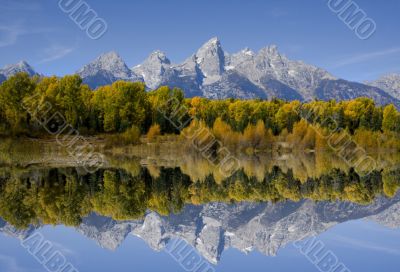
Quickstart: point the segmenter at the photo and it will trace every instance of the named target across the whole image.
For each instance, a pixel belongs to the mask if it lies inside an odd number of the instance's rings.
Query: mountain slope
[[[303,99],[308,99],[312,98],[313,91],[323,79],[334,79],[334,77],[324,70],[298,61],[292,61],[283,55],[279,53],[278,48],[274,45],[261,49],[258,53],[254,53],[248,50],[244,50],[232,56],[230,60],[229,66],[233,69],[241,73],[255,83],[268,90],[268,86],[263,82],[270,80],[279,81],[283,86],[285,85],[295,90],[301,95]]]
[[[118,221],[91,213],[76,230],[89,238],[94,240],[102,247],[111,250],[116,250],[130,234],[140,237],[153,249],[159,251],[164,249],[172,239],[182,239],[195,248],[204,258],[213,263],[218,263],[224,250],[234,248],[246,253],[256,250],[266,255],[276,255],[279,249],[293,242],[321,234],[330,228],[343,222],[365,218],[386,226],[395,228],[400,227],[400,218],[398,214],[400,207],[400,193],[391,199],[379,197],[372,205],[359,205],[347,202],[315,202],[308,200],[303,200],[299,202],[265,203],[241,203],[235,204],[211,203],[201,206],[187,205],[182,212],[167,217],[161,216],[154,212],[148,212],[143,220],[125,221]],[[25,231],[19,231],[0,219],[0,231],[21,239],[32,234],[35,229],[31,228]]]
[[[400,75],[389,75],[369,84],[358,83],[336,78],[324,69],[300,61],[292,60],[281,54],[275,45],[267,46],[256,52],[247,48],[233,54],[225,52],[218,38],[212,38],[204,44],[191,56],[181,63],[175,64],[160,50],[154,52],[142,63],[130,69],[116,52],[111,52],[100,55],[97,59],[81,68],[77,73],[82,77],[84,83],[88,84],[93,89],[120,80],[145,82],[149,90],[165,85],[181,88],[187,97],[199,96],[216,99],[233,98],[249,99],[260,98],[264,99],[279,98],[286,100],[299,100],[306,101],[314,98],[325,100],[334,99],[338,100],[353,99],[359,97],[368,97],[374,99],[380,106],[391,103],[400,108]],[[0,82],[16,72],[24,71],[31,75],[38,74],[25,62],[21,62],[15,65],[10,65],[0,70]]]
[[[160,51],[155,51],[140,65],[137,66],[132,69],[134,73],[141,76],[145,81],[147,86],[152,89],[156,88],[162,84],[165,80],[165,78],[170,78],[173,73],[171,70],[171,63],[164,53]]]
[[[16,64],[7,65],[1,69],[0,70],[0,83],[3,78],[8,78],[18,73],[23,72],[27,73],[30,76],[39,75],[28,63],[24,61],[21,61]]]
[[[384,76],[375,81],[367,82],[368,85],[374,86],[383,90],[393,97],[394,97],[400,100],[400,74],[390,74],[385,76]]]
[[[141,77],[136,75],[132,70],[130,70],[120,56],[115,52],[109,52],[101,55],[92,62],[86,65],[76,73],[82,77],[84,83],[89,85],[92,88],[96,88],[105,85],[110,84],[118,80],[135,81],[144,81]]]
[[[359,83],[346,81],[346,80],[339,79],[337,80],[323,80],[320,84],[315,91],[315,97],[322,100],[329,100],[333,99],[338,100],[346,100],[353,99],[359,97],[368,97],[373,99],[377,104],[382,105],[390,104],[392,103],[399,107],[400,105],[400,101],[379,88]]]
[[[235,248],[245,253],[256,250],[266,255],[276,255],[279,249],[292,242],[300,240],[317,235],[338,224],[346,221],[367,218],[387,226],[400,227],[400,222],[398,216],[386,216],[391,212],[398,210],[400,195],[398,194],[394,199],[378,198],[375,203],[367,206],[340,202],[333,203],[327,202],[316,203],[308,200],[304,200],[297,203],[291,202],[273,204],[269,203],[242,203],[230,205],[221,203],[212,203],[201,206],[188,205],[181,213],[167,217],[163,217],[150,211],[143,220],[119,222],[93,214],[84,220],[82,224],[78,229],[82,234],[97,241],[101,246],[114,250],[120,245],[129,234],[135,235],[146,241],[152,249],[163,250],[169,241],[176,238],[184,240],[198,250],[200,254],[212,263],[218,262],[224,250],[231,248]]]
[[[6,78],[3,74],[0,74],[0,84],[7,79]]]

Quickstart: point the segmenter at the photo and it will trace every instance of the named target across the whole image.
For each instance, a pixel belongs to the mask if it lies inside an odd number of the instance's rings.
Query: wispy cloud
[[[388,254],[400,256],[400,249],[382,246],[373,243],[368,241],[360,240],[344,236],[338,235],[337,234],[334,238],[336,242],[338,242],[342,245],[346,245],[354,247],[358,247],[363,249],[381,252]]]
[[[22,267],[18,264],[16,259],[14,257],[3,255],[0,254],[0,267],[1,267],[7,270],[4,271],[11,272],[38,272],[43,270],[38,269],[26,268]]]
[[[14,1],[16,0],[0,0],[0,3],[2,12],[17,11],[19,12],[24,11],[36,11],[41,9],[41,5],[38,1],[24,0]]]
[[[77,253],[73,250],[64,246],[63,244],[55,242],[52,242],[55,247],[65,255],[77,256]]]
[[[50,27],[25,27],[23,23],[22,22],[18,22],[11,24],[4,24],[0,22],[0,47],[4,47],[14,45],[17,41],[19,37],[24,35],[39,34],[47,33],[55,31],[55,29]]]
[[[23,32],[21,28],[17,25],[10,25],[8,26],[4,25],[0,25],[0,47],[4,47],[9,46],[15,44],[18,38]]]
[[[60,59],[66,56],[75,50],[77,46],[75,45],[71,46],[67,46],[55,44],[54,44],[47,48],[45,49],[44,53],[45,57],[37,63],[40,64],[41,64],[57,60],[58,59]]]
[[[333,68],[337,68],[349,65],[361,63],[381,57],[385,57],[400,53],[400,47],[396,47],[394,48],[393,48],[377,51],[361,54],[356,55],[339,60],[331,67]]]

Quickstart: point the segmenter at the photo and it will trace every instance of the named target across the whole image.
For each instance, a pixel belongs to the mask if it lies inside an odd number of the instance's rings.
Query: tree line
[[[144,83],[119,81],[92,91],[77,75],[61,77],[30,77],[26,74],[20,73],[9,78],[0,85],[0,135],[14,136],[19,135],[37,136],[46,132],[46,128],[37,125],[37,119],[41,119],[44,124],[56,131],[63,121],[83,134],[114,133],[122,133],[134,128],[142,134],[147,133],[152,127],[152,134],[159,134],[179,133],[176,123],[188,125],[192,119],[202,121],[207,127],[222,130],[229,128],[234,133],[243,133],[252,134],[251,130],[265,130],[272,135],[289,134],[296,130],[300,122],[305,121],[309,124],[318,126],[324,129],[345,130],[353,135],[359,130],[383,133],[400,133],[400,114],[394,105],[377,106],[372,99],[362,98],[346,101],[315,101],[304,103],[297,101],[290,102],[278,99],[266,100],[241,100],[235,99],[213,100],[198,97],[185,98],[182,90],[165,86],[147,93]],[[56,114],[62,116],[61,120],[51,120]]]
[[[83,173],[77,168],[61,168],[35,169],[34,174],[5,171],[0,173],[0,217],[18,228],[24,228],[31,224],[61,224],[75,226],[79,225],[82,219],[92,212],[118,220],[128,220],[141,219],[149,209],[157,212],[162,215],[167,215],[180,212],[186,204],[193,204],[198,205],[216,201],[230,203],[246,201],[251,202],[266,202],[299,201],[303,199],[311,199],[317,201],[348,201],[360,204],[368,204],[373,202],[376,197],[384,194],[390,197],[394,197],[400,186],[398,178],[399,171],[375,171],[367,176],[360,176],[352,169],[347,172],[335,169],[317,178],[308,178],[304,183],[294,177],[292,171],[283,172],[278,166],[265,173],[265,177],[261,181],[254,177],[247,176],[244,171],[240,170],[230,177],[218,182],[210,175],[202,182],[192,180],[178,168],[163,168],[156,176],[152,176],[146,168],[141,168],[135,175],[121,169],[101,169],[94,173]]]

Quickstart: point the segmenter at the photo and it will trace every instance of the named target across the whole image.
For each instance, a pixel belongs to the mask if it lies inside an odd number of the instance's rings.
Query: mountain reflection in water
[[[180,238],[192,245],[210,262],[217,263],[225,249],[234,248],[244,252],[256,250],[266,255],[275,255],[279,249],[292,242],[319,234],[336,225],[350,220],[367,218],[389,227],[400,227],[400,195],[397,191],[400,185],[400,172],[395,163],[384,162],[381,169],[377,169],[368,175],[363,175],[351,168],[338,165],[325,166],[315,158],[281,160],[247,160],[242,162],[243,167],[229,178],[222,177],[203,160],[186,159],[178,165],[166,160],[161,163],[149,159],[141,160],[109,158],[107,166],[92,173],[85,172],[83,168],[47,163],[36,163],[13,165],[4,163],[0,171],[0,231],[22,239],[28,236],[45,225],[60,225],[73,226],[77,231],[94,240],[103,247],[114,251],[131,234],[141,237],[155,250],[162,250],[171,239]]]

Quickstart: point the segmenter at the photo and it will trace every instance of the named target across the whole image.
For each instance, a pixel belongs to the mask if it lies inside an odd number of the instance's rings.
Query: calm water
[[[275,161],[253,160],[243,163],[243,168],[229,177],[223,177],[205,162],[188,160],[181,164],[114,159],[102,169],[90,173],[81,168],[53,163],[36,162],[30,157],[30,163],[19,163],[4,157],[0,171],[0,271],[196,271],[397,271],[400,264],[400,193],[398,193],[400,172],[393,161],[367,175],[357,172],[351,168],[314,158]]]

